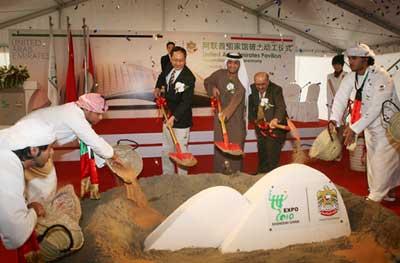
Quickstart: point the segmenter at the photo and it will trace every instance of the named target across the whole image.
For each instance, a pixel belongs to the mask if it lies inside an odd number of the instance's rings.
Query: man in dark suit
[[[162,156],[163,174],[174,174],[175,170],[174,163],[169,159],[168,152],[175,152],[175,145],[174,145],[166,125],[173,127],[178,141],[181,146],[183,152],[187,152],[187,148],[189,137],[190,128],[192,125],[192,100],[194,92],[195,82],[195,77],[188,67],[186,65],[186,51],[183,47],[176,46],[171,51],[171,65],[166,67],[164,71],[159,75],[154,92],[154,96],[157,98],[162,95],[162,89],[164,91],[170,116],[163,126],[163,147]],[[178,174],[187,174],[187,170],[181,167],[178,167]]]
[[[161,57],[161,67],[162,71],[165,71],[168,66],[171,66],[170,56],[171,54],[171,50],[175,47],[175,43],[170,41],[166,44],[167,54]]]
[[[280,153],[286,138],[286,131],[275,127],[279,124],[287,125],[287,117],[285,101],[284,100],[281,87],[269,81],[269,75],[265,72],[257,72],[254,77],[254,82],[251,86],[252,93],[249,96],[249,121],[255,122],[255,129],[257,138],[258,154],[258,166],[257,173],[266,173],[274,169],[279,165]],[[269,124],[270,130],[264,130],[259,126],[263,121]]]

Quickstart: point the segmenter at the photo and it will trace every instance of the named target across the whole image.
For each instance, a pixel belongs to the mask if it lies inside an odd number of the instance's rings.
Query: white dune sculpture
[[[346,210],[340,193],[332,182],[322,173],[305,165],[297,164],[291,164],[277,168],[263,177],[243,195],[228,187],[212,187],[197,194],[183,204],[149,235],[145,242],[145,249],[159,249],[176,250],[187,247],[219,247],[222,253],[263,249],[275,249],[294,244],[317,242],[350,235],[350,227]]]
[[[250,205],[248,201],[238,192],[231,188],[223,186],[219,186],[209,188],[200,192],[189,199],[177,209],[147,237],[144,244],[145,250],[156,249],[176,250],[187,247],[218,247],[226,237],[240,221],[243,212],[247,211]]]

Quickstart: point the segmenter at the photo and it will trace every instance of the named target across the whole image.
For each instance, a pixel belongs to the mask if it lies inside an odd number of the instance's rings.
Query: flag
[[[87,30],[88,29],[85,29],[83,34],[85,39],[84,42],[84,49],[85,51],[82,66],[82,70],[79,75],[79,80],[78,78],[79,86],[78,84],[79,95],[87,93],[96,92],[96,86],[94,74],[94,65],[91,52],[90,37],[90,36],[86,34]],[[86,66],[87,68],[84,67]]]
[[[95,83],[94,66],[92,56],[90,41],[90,36],[87,38],[89,39],[88,42],[89,47],[88,50],[88,73],[91,75],[92,83],[95,84]],[[93,90],[94,86],[94,84],[93,87],[91,87]]]
[[[72,36],[69,26],[68,29],[68,59],[68,65],[67,72],[66,85],[65,98],[65,102],[72,102],[77,100],[78,99],[76,83],[75,77],[74,60],[74,56],[73,43]]]
[[[98,188],[99,184],[99,180],[93,151],[84,142],[80,140],[80,160],[81,182],[81,198],[90,190],[90,197],[93,199],[99,199],[99,192]]]
[[[93,61],[92,56],[90,41],[90,35],[87,35],[87,43],[86,41],[88,48],[87,50],[88,54],[86,55],[87,63],[87,90],[84,86],[83,88],[83,92],[87,91],[88,93],[93,92],[95,92],[96,85],[95,84],[94,69],[94,65]],[[85,57],[83,63],[83,69],[85,65]]]
[[[51,107],[59,104],[59,93],[57,85],[57,80],[56,61],[55,52],[54,37],[52,28],[52,24],[50,22],[50,29],[49,50],[49,56],[48,77],[48,98],[51,103]]]

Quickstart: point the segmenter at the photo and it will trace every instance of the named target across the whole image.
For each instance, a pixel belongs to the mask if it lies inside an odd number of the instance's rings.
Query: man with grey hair
[[[280,158],[280,153],[285,141],[287,131],[275,128],[279,124],[287,125],[287,119],[286,107],[282,92],[282,88],[269,80],[269,75],[265,72],[257,72],[254,77],[254,82],[251,86],[252,91],[249,97],[249,109],[248,111],[249,121],[254,122],[257,139],[258,157],[258,164],[257,173],[266,173],[278,167]],[[268,130],[265,132],[261,125],[268,122]]]
[[[379,202],[382,200],[391,201],[395,200],[393,189],[400,184],[400,155],[389,141],[387,137],[382,118],[380,117],[382,104],[385,101],[393,98],[394,90],[394,86],[393,81],[389,74],[381,67],[374,66],[374,53],[366,44],[360,44],[346,50],[352,72],[345,76],[334,99],[331,116],[330,120],[338,127],[350,99],[352,103],[350,124],[346,126],[344,132],[344,144],[350,146],[355,142],[358,135],[364,132],[367,152],[367,173],[369,189],[369,193],[367,200]]]

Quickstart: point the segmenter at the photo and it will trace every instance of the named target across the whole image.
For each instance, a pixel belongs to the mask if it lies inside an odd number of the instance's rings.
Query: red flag
[[[88,61],[88,72],[92,75],[93,81],[94,83],[94,66],[92,58],[92,54],[91,49],[90,40],[87,42],[89,42],[89,46],[88,50],[89,48]]]
[[[18,263],[36,262],[36,261],[39,257],[38,253],[40,249],[39,244],[35,231],[33,231],[33,232],[26,242],[21,246],[17,249],[18,259]]]
[[[94,157],[93,153],[89,146],[88,146],[82,141],[80,141],[80,150],[81,170],[81,179],[82,179],[89,176],[90,178],[90,183],[93,184],[98,184],[99,180]]]
[[[72,35],[70,30],[68,27],[68,50],[69,56],[67,73],[66,84],[66,89],[65,102],[72,102],[77,100],[78,99],[76,83],[75,77],[74,62],[74,55],[73,44]]]
[[[86,192],[86,191],[90,191],[90,197],[93,199],[99,199],[98,186],[99,188],[99,179],[96,167],[93,151],[82,141],[80,141],[80,157],[81,179],[81,197],[83,198]]]

